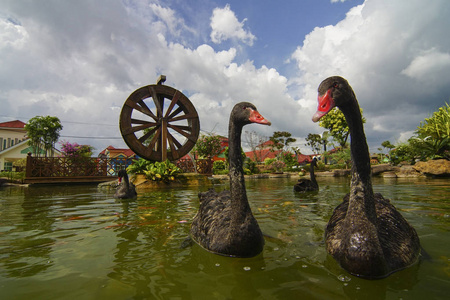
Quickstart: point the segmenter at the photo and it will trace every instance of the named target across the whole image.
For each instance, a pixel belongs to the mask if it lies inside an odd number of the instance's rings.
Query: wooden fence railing
[[[132,159],[118,159],[83,157],[76,158],[70,157],[33,157],[30,153],[27,157],[25,183],[43,183],[66,182],[99,182],[113,180],[119,170],[124,169],[132,163]],[[212,174],[212,161],[204,159],[196,160],[197,172],[201,174]],[[196,172],[193,161],[192,160],[177,160],[176,165],[181,168],[183,172]]]
[[[119,170],[124,169],[133,162],[131,159],[115,159],[83,157],[76,158],[68,157],[33,157],[28,154],[27,159],[25,183],[51,182],[95,182],[113,180]]]

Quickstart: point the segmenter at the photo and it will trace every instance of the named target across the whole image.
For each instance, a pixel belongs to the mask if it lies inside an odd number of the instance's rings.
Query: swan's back
[[[134,184],[130,182],[128,188],[127,186],[125,182],[126,181],[122,181],[116,190],[114,197],[120,199],[126,199],[135,198],[137,195],[136,189]]]
[[[362,218],[354,219],[346,218],[349,202],[349,193],[344,197],[343,202],[336,207],[327,225],[325,232],[326,247],[328,252],[340,263],[342,267],[354,275],[371,278],[380,278],[385,277],[396,271],[407,267],[413,264],[417,261],[420,251],[420,242],[417,234],[415,230],[397,210],[391,203],[380,194],[374,194],[376,214],[377,217],[375,226],[366,219]],[[351,222],[354,230],[348,230],[349,226],[348,222]],[[359,237],[364,237],[359,240]]]
[[[212,189],[205,192],[199,193],[200,207],[191,225],[191,238],[198,244],[205,249],[216,254],[237,257],[251,257],[257,255],[262,251],[264,244],[264,238],[257,222],[250,211],[233,212],[231,204],[231,194],[228,190],[218,193]],[[237,213],[244,216],[243,222],[236,227],[232,221],[233,215]]]
[[[311,180],[307,179],[299,179],[297,183],[294,186],[294,191],[299,192],[303,192],[318,191],[318,186],[314,184]]]

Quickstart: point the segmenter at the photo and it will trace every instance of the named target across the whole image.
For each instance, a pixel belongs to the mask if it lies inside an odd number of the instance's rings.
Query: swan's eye
[[[336,81],[333,85],[334,88],[337,88],[339,85]]]

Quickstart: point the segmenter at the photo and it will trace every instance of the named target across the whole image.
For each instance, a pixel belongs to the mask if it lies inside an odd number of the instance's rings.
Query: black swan
[[[310,164],[310,179],[304,179],[306,178],[299,179],[297,183],[294,186],[294,191],[297,192],[303,192],[318,191],[319,187],[315,177],[314,171],[314,167],[317,166],[317,159],[318,158],[314,157]]]
[[[270,125],[271,123],[261,116],[253,104],[246,102],[242,102],[235,105],[231,113],[229,123],[229,166],[230,190],[218,193],[211,189],[207,192],[199,193],[200,208],[193,220],[190,231],[192,239],[203,248],[213,253],[233,257],[252,257],[257,255],[263,250],[264,242],[263,235],[256,220],[253,215],[248,202],[245,185],[241,152],[241,135],[243,126],[252,123]]]
[[[114,196],[116,198],[122,199],[126,199],[135,198],[137,195],[134,184],[129,182],[128,176],[126,170],[120,170],[118,173],[119,181],[119,185]]]
[[[347,121],[351,138],[352,175],[350,189],[350,193],[345,196],[342,203],[336,207],[325,229],[325,239],[327,252],[331,254],[341,266],[351,274],[370,279],[387,277],[392,273],[405,268],[415,263],[418,259],[421,248],[419,238],[416,232],[390,202],[378,193],[374,194],[371,181],[371,171],[369,153],[365,135],[359,106],[353,90],[346,80],[341,77],[336,76],[325,79],[318,88],[318,109],[312,119],[315,123],[336,106],[342,111]]]

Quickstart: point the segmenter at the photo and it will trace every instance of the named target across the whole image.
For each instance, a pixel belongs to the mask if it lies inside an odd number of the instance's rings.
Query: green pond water
[[[198,193],[212,186],[218,191],[228,188],[228,182],[198,187],[179,187],[140,191],[137,200],[119,201],[113,198],[114,190],[103,190],[93,186],[47,186],[22,188],[18,187],[0,188],[0,299],[365,299],[450,299],[450,179],[391,179],[373,178],[374,189],[390,199],[417,231],[428,256],[415,265],[381,280],[365,280],[349,275],[326,253],[323,241],[324,228],[334,208],[349,189],[349,179],[320,177],[320,189],[319,193],[295,194],[292,190],[296,178],[252,179],[246,181],[249,202],[262,230],[267,236],[263,253],[251,259],[230,258],[212,254],[195,245],[185,248],[179,248],[188,235],[190,223],[198,208]]]

